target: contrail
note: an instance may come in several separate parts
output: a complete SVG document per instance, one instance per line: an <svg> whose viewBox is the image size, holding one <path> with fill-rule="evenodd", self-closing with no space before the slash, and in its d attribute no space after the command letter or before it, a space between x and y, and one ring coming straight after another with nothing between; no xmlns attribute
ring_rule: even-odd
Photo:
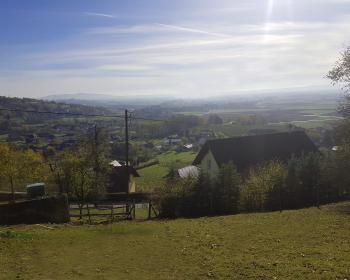
<svg viewBox="0 0 350 280"><path fill-rule="evenodd" d="M90 16L104 17L107 18L115 18L117 17L109 14L99 13L90 12L86 12L83 14Z"/></svg>
<svg viewBox="0 0 350 280"><path fill-rule="evenodd" d="M163 24L159 23L155 23L155 25L156 25L167 28L176 30L188 32L193 33L205 34L208 35L220 37L227 37L225 38L232 37L229 35L220 33L210 32L203 30L196 29L179 26L173 25Z"/></svg>

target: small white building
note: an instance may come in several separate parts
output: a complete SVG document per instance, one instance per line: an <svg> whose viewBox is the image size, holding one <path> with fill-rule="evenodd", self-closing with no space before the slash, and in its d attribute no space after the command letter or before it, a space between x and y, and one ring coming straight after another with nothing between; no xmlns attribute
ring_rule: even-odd
<svg viewBox="0 0 350 280"><path fill-rule="evenodd" d="M200 173L200 169L196 166L190 165L192 166L187 166L178 170L178 175L179 173L180 178L198 178L198 177Z"/></svg>
<svg viewBox="0 0 350 280"><path fill-rule="evenodd" d="M188 150L194 149L193 148L193 144L185 144L184 147L185 148Z"/></svg>

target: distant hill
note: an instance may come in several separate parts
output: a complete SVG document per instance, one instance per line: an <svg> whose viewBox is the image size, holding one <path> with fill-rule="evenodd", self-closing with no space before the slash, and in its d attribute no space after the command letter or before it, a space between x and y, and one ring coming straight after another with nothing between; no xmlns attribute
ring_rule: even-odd
<svg viewBox="0 0 350 280"><path fill-rule="evenodd" d="M102 94L86 93L77 93L75 94L51 95L41 98L44 100L62 102L70 104L77 104L94 106L113 107L136 107L134 108L153 105L157 105L163 102L170 100L171 98L167 97L155 96L132 96L118 95L120 96Z"/></svg>
<svg viewBox="0 0 350 280"><path fill-rule="evenodd" d="M49 111L63 113L70 113L93 114L107 114L112 112L107 109L100 107L87 106L75 104L69 104L52 101L35 99L27 98L12 98L8 97L0 96L0 108L9 109L14 109L36 111ZM49 115L44 118L57 118L57 116ZM4 115L7 111L0 111L0 114ZM18 116L22 113L18 112L14 114Z"/></svg>
<svg viewBox="0 0 350 280"><path fill-rule="evenodd" d="M103 94L85 93L78 93L74 94L65 94L59 95L61 94L55 95L51 95L41 98L44 100L54 101L73 100L115 100L118 98L117 97L110 95Z"/></svg>

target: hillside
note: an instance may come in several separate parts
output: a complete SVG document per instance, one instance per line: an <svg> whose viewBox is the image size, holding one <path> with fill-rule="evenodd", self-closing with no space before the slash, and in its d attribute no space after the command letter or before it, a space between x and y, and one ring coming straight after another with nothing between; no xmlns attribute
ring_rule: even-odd
<svg viewBox="0 0 350 280"><path fill-rule="evenodd" d="M65 115L64 113L68 113L90 115L102 115L111 114L111 111L105 108L69 104L25 98L11 98L0 96L0 142L12 143L19 146L28 147L37 150L41 150L46 149L49 145L60 150L70 146L74 143L79 136L84 135L89 127L96 123L108 124L109 118L100 119L96 117L92 118L86 118L86 117ZM33 113L30 111L53 112L62 113L60 114L41 114ZM2 109L22 110L31 112L7 111ZM115 120L113 124L118 124Z"/></svg>
<svg viewBox="0 0 350 280"><path fill-rule="evenodd" d="M245 214L233 216L167 221L135 222L125 222L107 225L83 226L64 225L45 227L37 225L30 226L0 227L0 279L163 279L319 279L349 279L350 247L350 202L325 206L320 210L313 208L303 210L254 214Z"/></svg>

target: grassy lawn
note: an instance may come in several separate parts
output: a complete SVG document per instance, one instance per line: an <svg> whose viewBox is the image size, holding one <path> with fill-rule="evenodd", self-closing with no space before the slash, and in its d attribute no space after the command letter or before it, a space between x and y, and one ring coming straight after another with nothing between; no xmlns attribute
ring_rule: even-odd
<svg viewBox="0 0 350 280"><path fill-rule="evenodd" d="M159 164L138 170L141 177L137 178L136 179L138 189L141 189L145 191L150 190L156 187L162 186L164 182L164 178L167 174L172 163L176 164L176 166L183 167L191 164L195 157L197 153L189 152L183 152L179 153L173 152L168 152L157 156L158 161L159 159Z"/></svg>
<svg viewBox="0 0 350 280"><path fill-rule="evenodd" d="M24 226L15 226L10 228L0 227L0 279L221 279L350 279L350 202L333 205L325 206L320 210L313 208L303 210L254 214L245 214L233 216L165 221L135 222L122 222L114 224L87 226L59 225L46 228L40 225Z"/></svg>

